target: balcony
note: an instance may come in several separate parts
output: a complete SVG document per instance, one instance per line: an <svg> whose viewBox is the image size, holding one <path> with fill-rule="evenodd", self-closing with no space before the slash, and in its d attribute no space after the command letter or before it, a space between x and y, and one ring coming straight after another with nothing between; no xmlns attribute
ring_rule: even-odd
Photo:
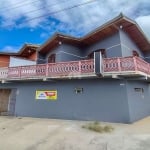
<svg viewBox="0 0 150 150"><path fill-rule="evenodd" d="M44 64L28 66L11 67L7 68L0 68L0 79L1 81L22 80L35 80L58 79L67 78L65 79L72 78L83 78L83 77L87 78L92 77L96 77L96 75L94 72L94 61L95 60L91 59L89 60L73 61L67 62ZM143 76L150 77L150 64L138 57L122 57L118 58L107 58L103 59L103 66L102 64L103 70L103 77L107 77L118 76L128 77Z"/></svg>

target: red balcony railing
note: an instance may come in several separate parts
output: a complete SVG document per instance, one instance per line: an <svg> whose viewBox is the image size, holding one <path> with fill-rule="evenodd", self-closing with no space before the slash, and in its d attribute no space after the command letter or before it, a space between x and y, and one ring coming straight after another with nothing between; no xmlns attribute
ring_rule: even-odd
<svg viewBox="0 0 150 150"><path fill-rule="evenodd" d="M104 59L104 73L111 72L111 73L115 72L118 73L116 72L121 73L132 72L138 72L147 73L145 74L150 75L150 64L142 59L138 57L124 57L120 58L110 58Z"/></svg>
<svg viewBox="0 0 150 150"><path fill-rule="evenodd" d="M2 68L0 69L0 78L2 79L6 78L11 79L18 79L31 78L35 78L52 77L57 78L61 77L72 76L80 75L94 73L94 61L92 60L83 60L79 61L76 61L64 62L45 64L27 66L11 67L7 68L7 71ZM2 75L5 71L5 75L1 76Z"/></svg>
<svg viewBox="0 0 150 150"><path fill-rule="evenodd" d="M6 68L0 68L0 79L19 79L38 78L42 78L47 77L54 78L67 77L74 76L74 77L79 75L84 76L95 75L94 72L94 60L92 59L90 60L73 61L67 62L63 62L46 64L27 66L12 67ZM107 58L103 59L103 67L104 75L107 74L111 74L116 73L114 74L121 73L122 75L125 73L129 73L127 74L134 73L144 73L150 75L150 64L138 57L122 57L120 58Z"/></svg>
<svg viewBox="0 0 150 150"><path fill-rule="evenodd" d="M7 79L8 73L8 68L6 67L2 67L4 68L0 68L0 79Z"/></svg>
<svg viewBox="0 0 150 150"><path fill-rule="evenodd" d="M136 64L137 66L136 62L137 64L136 60L137 62L137 57L123 57L121 58L108 58L103 60L104 64L103 62L104 66L104 72L117 72L132 71L136 71Z"/></svg>

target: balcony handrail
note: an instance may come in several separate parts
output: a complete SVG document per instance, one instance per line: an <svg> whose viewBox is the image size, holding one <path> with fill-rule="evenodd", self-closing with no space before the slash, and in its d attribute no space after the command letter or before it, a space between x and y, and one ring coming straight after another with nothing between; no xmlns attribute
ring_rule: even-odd
<svg viewBox="0 0 150 150"><path fill-rule="evenodd" d="M80 74L93 73L94 69L94 61L91 59L89 60L72 61L66 62L49 63L47 64L32 65L24 66L12 67L8 67L8 74L7 78L18 78L16 79L27 78L43 77L64 76L71 76L76 74Z"/></svg>
<svg viewBox="0 0 150 150"><path fill-rule="evenodd" d="M117 59L120 58L118 59L125 58L132 58L136 57L137 59L137 56L128 56L124 57L115 57L105 58L102 59L106 60L113 59Z"/></svg>
<svg viewBox="0 0 150 150"><path fill-rule="evenodd" d="M26 66L10 67L6 67L0 68L0 79L19 79L34 78L53 77L59 78L62 77L70 76L83 75L94 74L94 60L92 59L88 59L86 60L74 61L64 62L50 63L46 64L30 65ZM150 75L150 64L142 59L138 57L134 56L135 57L131 56L127 57L118 57L108 58L104 58L103 61L104 74L122 73L129 72L141 72Z"/></svg>
<svg viewBox="0 0 150 150"><path fill-rule="evenodd" d="M8 67L1 67L0 70L0 79L4 79L7 78L8 74Z"/></svg>

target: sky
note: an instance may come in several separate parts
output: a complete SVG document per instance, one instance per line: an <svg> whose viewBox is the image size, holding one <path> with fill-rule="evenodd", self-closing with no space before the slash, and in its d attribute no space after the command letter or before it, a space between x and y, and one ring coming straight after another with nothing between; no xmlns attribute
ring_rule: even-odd
<svg viewBox="0 0 150 150"><path fill-rule="evenodd" d="M42 44L43 43L54 34L58 32L77 37L81 37L110 20L117 16L122 12L126 16L136 21L142 29L150 41L150 0L25 0L0 0L0 52L16 52L20 50L24 43Z"/></svg>

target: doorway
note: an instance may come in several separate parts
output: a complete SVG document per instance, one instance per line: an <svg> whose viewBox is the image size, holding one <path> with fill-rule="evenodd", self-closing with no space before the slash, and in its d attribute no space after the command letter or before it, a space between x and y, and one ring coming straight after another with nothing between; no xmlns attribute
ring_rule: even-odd
<svg viewBox="0 0 150 150"><path fill-rule="evenodd" d="M51 54L48 58L48 63L55 63L56 55L55 54Z"/></svg>
<svg viewBox="0 0 150 150"><path fill-rule="evenodd" d="M11 90L9 89L0 89L0 115L7 115L8 111L9 98L10 96Z"/></svg>
<svg viewBox="0 0 150 150"><path fill-rule="evenodd" d="M0 89L0 115L8 115L6 116L10 115L14 115L15 111L16 97L16 89Z"/></svg>

